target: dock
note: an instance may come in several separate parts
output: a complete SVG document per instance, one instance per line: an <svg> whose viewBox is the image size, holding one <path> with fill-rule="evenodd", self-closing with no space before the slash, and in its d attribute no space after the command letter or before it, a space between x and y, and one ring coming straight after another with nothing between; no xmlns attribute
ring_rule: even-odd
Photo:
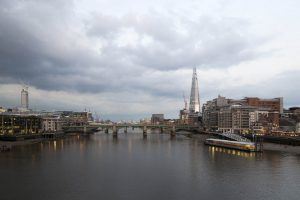
<svg viewBox="0 0 300 200"><path fill-rule="evenodd" d="M208 138L210 139L206 139L204 143L207 145L221 147L233 149L245 151L252 152L260 152L262 151L262 147L256 144L257 143L249 142L232 141L228 140L218 139Z"/></svg>

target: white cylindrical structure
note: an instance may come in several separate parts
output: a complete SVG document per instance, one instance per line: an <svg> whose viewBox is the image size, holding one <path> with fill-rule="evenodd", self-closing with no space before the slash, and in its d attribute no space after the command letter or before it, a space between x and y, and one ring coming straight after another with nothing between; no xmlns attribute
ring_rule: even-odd
<svg viewBox="0 0 300 200"><path fill-rule="evenodd" d="M21 92L21 107L28 110L29 106L29 101L28 92L28 88L24 87Z"/></svg>

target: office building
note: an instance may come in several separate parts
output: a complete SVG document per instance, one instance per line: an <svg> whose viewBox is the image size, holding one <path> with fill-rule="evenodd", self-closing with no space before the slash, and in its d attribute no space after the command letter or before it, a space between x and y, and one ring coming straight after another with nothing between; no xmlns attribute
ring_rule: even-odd
<svg viewBox="0 0 300 200"><path fill-rule="evenodd" d="M0 135L14 136L23 135L36 135L41 133L41 122L42 120L40 116L20 114L2 113L0 115L0 122L1 126Z"/></svg>
<svg viewBox="0 0 300 200"><path fill-rule="evenodd" d="M159 124L164 122L164 114L152 114L151 121L152 124Z"/></svg>
<svg viewBox="0 0 300 200"><path fill-rule="evenodd" d="M243 99L228 99L219 95L217 98L206 102L202 108L203 117L203 121L204 125L207 130L218 130L224 132L233 132L242 133L247 132L250 130L264 130L268 131L279 128L279 114L282 110L283 100L282 98L265 99L261 99L256 97L246 97Z"/></svg>
<svg viewBox="0 0 300 200"><path fill-rule="evenodd" d="M29 108L29 102L28 87L24 86L21 92L21 108L25 110L28 110Z"/></svg>
<svg viewBox="0 0 300 200"><path fill-rule="evenodd" d="M63 123L62 118L61 120L60 116L50 115L46 116L43 116L42 119L42 131L45 133L49 132L53 133L57 132L62 131L62 127Z"/></svg>

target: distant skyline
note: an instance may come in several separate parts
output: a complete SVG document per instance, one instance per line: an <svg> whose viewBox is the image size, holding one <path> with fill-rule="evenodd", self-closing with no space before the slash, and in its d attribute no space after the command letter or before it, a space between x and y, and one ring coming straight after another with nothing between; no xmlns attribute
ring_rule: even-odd
<svg viewBox="0 0 300 200"><path fill-rule="evenodd" d="M193 68L197 68L201 104L220 95L230 98L242 98L248 96L257 96L263 98L284 97L284 107L300 106L300 95L299 91L300 81L300 24L299 1L295 0L280 1L262 0L243 1L233 0L192 0L188 1L168 0L124 0L120 1L116 0L107 1L101 0L72 1L58 0L49 1L35 0L22 1L14 0L0 0L0 106L12 107L20 105L21 83L29 84L29 107L33 109L46 110L82 110L86 108L98 113L102 117L116 120L149 117L151 113L164 113L167 118L176 118L180 109L184 107L183 92L189 97Z"/></svg>

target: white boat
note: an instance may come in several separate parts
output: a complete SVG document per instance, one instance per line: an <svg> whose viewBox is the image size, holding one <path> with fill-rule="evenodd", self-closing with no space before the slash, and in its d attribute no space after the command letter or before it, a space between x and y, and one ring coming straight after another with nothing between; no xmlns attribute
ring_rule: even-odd
<svg viewBox="0 0 300 200"><path fill-rule="evenodd" d="M205 144L213 146L223 147L226 148L234 149L246 151L256 151L256 148L255 143L249 142L242 142L226 140L218 139L208 138L210 139L206 139Z"/></svg>

